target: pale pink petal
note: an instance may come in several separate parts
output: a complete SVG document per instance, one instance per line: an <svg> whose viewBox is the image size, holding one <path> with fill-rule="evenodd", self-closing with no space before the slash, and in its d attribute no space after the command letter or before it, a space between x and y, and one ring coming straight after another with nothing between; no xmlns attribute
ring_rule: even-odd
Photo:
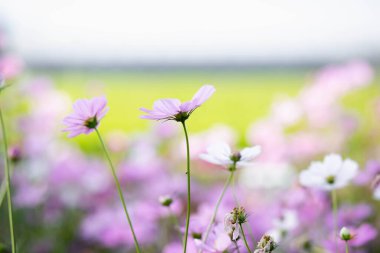
<svg viewBox="0 0 380 253"><path fill-rule="evenodd" d="M177 114L180 110L179 108L180 104L180 101L177 99L163 99L155 101L153 107L155 111L161 112L168 116Z"/></svg>
<svg viewBox="0 0 380 253"><path fill-rule="evenodd" d="M214 92L215 92L215 88L211 85L203 85L193 97L192 101L195 106L199 106L209 99Z"/></svg>
<svg viewBox="0 0 380 253"><path fill-rule="evenodd" d="M189 112L193 110L197 107L194 103L193 101L189 101L182 103L180 106L180 111L183 112Z"/></svg>

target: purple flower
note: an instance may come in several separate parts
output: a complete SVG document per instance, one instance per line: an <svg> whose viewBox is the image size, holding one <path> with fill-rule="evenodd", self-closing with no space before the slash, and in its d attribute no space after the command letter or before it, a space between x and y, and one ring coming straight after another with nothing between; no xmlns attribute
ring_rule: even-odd
<svg viewBox="0 0 380 253"><path fill-rule="evenodd" d="M362 246L366 244L370 241L375 239L376 238L378 233L376 229L372 225L368 224L365 223L358 227L352 230L355 235L351 243L352 246L358 247Z"/></svg>
<svg viewBox="0 0 380 253"><path fill-rule="evenodd" d="M360 172L354 182L359 185L365 185L372 181L376 176L376 175L380 174L380 162L375 160L371 160L367 162L364 170Z"/></svg>
<svg viewBox="0 0 380 253"><path fill-rule="evenodd" d="M232 242L229 235L228 234L225 230L223 224L219 224L217 225L216 225L207 241L207 243L205 243L198 239L194 239L194 242L198 249L202 250L202 252L208 252L213 253L226 252L227 249L231 246Z"/></svg>
<svg viewBox="0 0 380 253"><path fill-rule="evenodd" d="M155 101L153 107L153 111L145 108L140 108L140 110L148 114L140 117L144 119L157 120L174 120L179 122L183 122L188 119L190 115L193 111L204 103L214 93L215 89L212 85L203 85L193 97L191 101L189 101L182 103L177 99L162 99Z"/></svg>
<svg viewBox="0 0 380 253"><path fill-rule="evenodd" d="M347 228L350 232L351 237L349 241L348 240L349 247L351 247L356 250L354 251L349 251L352 252L362 252L357 249L365 246L371 241L376 239L378 233L375 227L369 224L365 223L357 227L352 227L348 226ZM335 242L333 238L330 238L329 240L324 243L324 245L326 252L339 252L343 252L345 247L345 244L343 240L338 240L337 245L339 247L336 248ZM366 252L370 252L368 251L363 251ZM338 249L338 251L335 250L339 248Z"/></svg>
<svg viewBox="0 0 380 253"><path fill-rule="evenodd" d="M67 127L62 131L69 132L68 138L74 137L81 134L88 134L94 131L94 130L99 124L100 120L104 117L108 110L107 106L106 108L107 101L105 97L98 97L90 99L80 99L75 102L73 106L74 112L63 120L63 122Z"/></svg>

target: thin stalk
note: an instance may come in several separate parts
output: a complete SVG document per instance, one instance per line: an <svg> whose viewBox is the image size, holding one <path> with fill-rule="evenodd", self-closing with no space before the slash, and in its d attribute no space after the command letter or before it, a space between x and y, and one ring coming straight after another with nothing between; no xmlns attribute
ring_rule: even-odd
<svg viewBox="0 0 380 253"><path fill-rule="evenodd" d="M190 151L188 135L186 126L185 121L182 121L182 123L186 140L187 156L187 172L186 170L187 178L187 208L186 221L186 225L184 237L184 251L182 252L186 253L187 248L188 234L190 217L191 205L191 196L190 177Z"/></svg>
<svg viewBox="0 0 380 253"><path fill-rule="evenodd" d="M240 206L239 201L237 197L235 183L235 177L236 176L232 175L232 190L233 196L235 203L235 204L237 207ZM250 227L249 231L251 235L252 241L255 242L255 239L252 228ZM236 164L234 164L234 168L236 169Z"/></svg>
<svg viewBox="0 0 380 253"><path fill-rule="evenodd" d="M335 248L337 251L337 217L337 195L335 190L332 190L331 193L332 206L333 212L333 228L334 238Z"/></svg>
<svg viewBox="0 0 380 253"><path fill-rule="evenodd" d="M7 180L8 179L4 178L1 184L0 189L0 206L1 206L6 195L7 191ZM12 179L13 169L13 168L10 168L10 176Z"/></svg>
<svg viewBox="0 0 380 253"><path fill-rule="evenodd" d="M7 191L7 180L8 179L4 178L1 184L0 189L0 206L1 206L4 199L6 195Z"/></svg>
<svg viewBox="0 0 380 253"><path fill-rule="evenodd" d="M224 187L218 199L215 207L210 221L207 228L204 236L203 240L204 244L207 240L213 224L215 220L217 213L218 210L225 193L229 186L233 178L234 171L231 171L230 175L225 183ZM202 250L198 251L201 252L202 252Z"/></svg>
<svg viewBox="0 0 380 253"><path fill-rule="evenodd" d="M118 192L121 201L126 215L127 220L131 230L133 237L136 250L137 253L141 253L141 252L133 227L126 205L121 187L114 168L113 164L106 147L102 138L98 130L98 129L95 128L98 137L105 155L109 163L112 173Z"/></svg>
<svg viewBox="0 0 380 253"><path fill-rule="evenodd" d="M345 252L348 253L349 253L348 241L345 241Z"/></svg>
<svg viewBox="0 0 380 253"><path fill-rule="evenodd" d="M235 177L233 173L232 176L232 188L233 196L235 203L237 207L240 206L239 203L236 192L235 181Z"/></svg>
<svg viewBox="0 0 380 253"><path fill-rule="evenodd" d="M11 239L12 253L16 253L16 246L14 233L13 220L12 200L11 197L11 190L10 169L10 164L8 154L8 149L6 133L4 122L1 109L0 110L0 119L2 132L3 136L4 154L5 171L5 175L7 182L6 187L7 185L7 193L8 213Z"/></svg>
<svg viewBox="0 0 380 253"><path fill-rule="evenodd" d="M239 223L240 228L243 238L244 243L249 253L252 253L252 251L251 251L247 242L243 227L241 223Z"/></svg>

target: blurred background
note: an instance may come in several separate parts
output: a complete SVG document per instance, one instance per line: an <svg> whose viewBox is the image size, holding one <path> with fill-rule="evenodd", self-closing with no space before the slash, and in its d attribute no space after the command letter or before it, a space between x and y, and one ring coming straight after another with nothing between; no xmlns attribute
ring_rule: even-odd
<svg viewBox="0 0 380 253"><path fill-rule="evenodd" d="M218 86L218 101L209 107L210 113L200 121L194 123L194 129L199 130L216 122L225 122L243 131L251 120L265 115L274 96L279 94L294 95L310 78L311 73L322 66L356 60L365 60L377 67L380 57L380 29L377 24L380 11L380 2L373 0L360 1L350 0L343 3L339 1L239 1L232 3L228 1L193 1L189 3L174 1L128 1L114 0L108 1L74 0L70 1L48 0L27 1L15 0L3 0L0 4L0 17L3 49L21 58L29 74L46 75L53 79L60 89L67 91L72 98L95 95L97 88L106 89L112 108L108 125L128 130L137 130L147 126L148 122L137 120L139 107L148 105L156 97L179 97L186 100L201 84L210 83ZM242 99L238 96L248 96L253 99ZM128 120L116 115L128 115ZM241 111L241 115L233 111Z"/></svg>
<svg viewBox="0 0 380 253"><path fill-rule="evenodd" d="M110 109L100 127L117 165L122 182L128 194L133 220L138 220L136 229L146 252L178 253L178 239L170 217L175 215L183 227L185 195L184 161L185 153L182 133L177 125L169 123L162 124L139 119L141 107L151 108L154 100L161 98L179 98L183 101L189 100L202 84L213 84L217 90L213 97L194 113L188 124L191 136L195 191L193 214L198 218L212 209L225 178L226 173L197 159L212 142L223 141L238 149L247 145L262 145L263 152L255 169L242 170L237 179L241 198L247 209L255 210L251 217L256 239L271 228L272 222L290 209L296 214L299 224L305 224L314 219L321 224L331 224L328 199L325 195L313 192L307 194L297 183L297 173L315 159L320 159L328 152L341 153L359 162L362 176L349 191L341 191L341 212L356 225L366 222L374 228L380 226L379 203L373 197L372 179L380 172L378 141L380 137L380 96L378 71L380 64L380 2L376 0L327 0L205 1L195 0L188 2L169 0L156 1L92 0L1 0L0 5L0 72L12 86L2 93L0 104L5 114L10 135L10 154L14 168L14 197L16 209L16 230L19 234L19 248L34 253L63 252L125 252L125 246L133 252L132 240L124 221L115 190L94 135L85 135L69 140L62 131L62 118L70 112L72 103L75 99L106 95ZM293 225L278 252L328 252L329 241L305 239L305 235L317 230L319 235L326 233L326 228L305 227L297 230ZM9 248L5 200L0 208L0 252ZM158 208L158 196L166 194L175 195L176 203L173 213ZM377 252L376 233L356 248L360 252ZM232 196L227 196L221 210L233 208ZM313 200L307 207L294 205L298 201L308 202L311 195ZM310 243L312 250L306 251L306 243ZM321 216L312 216L316 209Z"/></svg>

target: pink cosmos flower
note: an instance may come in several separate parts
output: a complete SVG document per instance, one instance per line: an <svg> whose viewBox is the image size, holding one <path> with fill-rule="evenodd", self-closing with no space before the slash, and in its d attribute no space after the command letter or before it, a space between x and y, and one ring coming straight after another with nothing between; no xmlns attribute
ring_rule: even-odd
<svg viewBox="0 0 380 253"><path fill-rule="evenodd" d="M192 100L182 103L177 99L162 99L155 101L153 107L153 111L145 108L140 108L141 112L142 111L148 114L140 117L144 119L157 120L174 120L179 122L183 122L188 119L191 113L209 99L210 96L215 92L215 88L211 85L203 85L193 97Z"/></svg>
<svg viewBox="0 0 380 253"><path fill-rule="evenodd" d="M75 102L73 106L74 112L63 120L63 122L67 127L62 131L69 132L68 138L74 137L81 134L88 134L94 131L99 124L101 119L104 117L108 110L107 106L106 108L107 101L105 97L97 97L90 99L80 99Z"/></svg>
<svg viewBox="0 0 380 253"><path fill-rule="evenodd" d="M0 57L0 71L4 77L4 78L9 79L15 78L15 77L21 73L23 69L23 65L24 65L22 61L19 57L12 55L5 55L7 56Z"/></svg>

